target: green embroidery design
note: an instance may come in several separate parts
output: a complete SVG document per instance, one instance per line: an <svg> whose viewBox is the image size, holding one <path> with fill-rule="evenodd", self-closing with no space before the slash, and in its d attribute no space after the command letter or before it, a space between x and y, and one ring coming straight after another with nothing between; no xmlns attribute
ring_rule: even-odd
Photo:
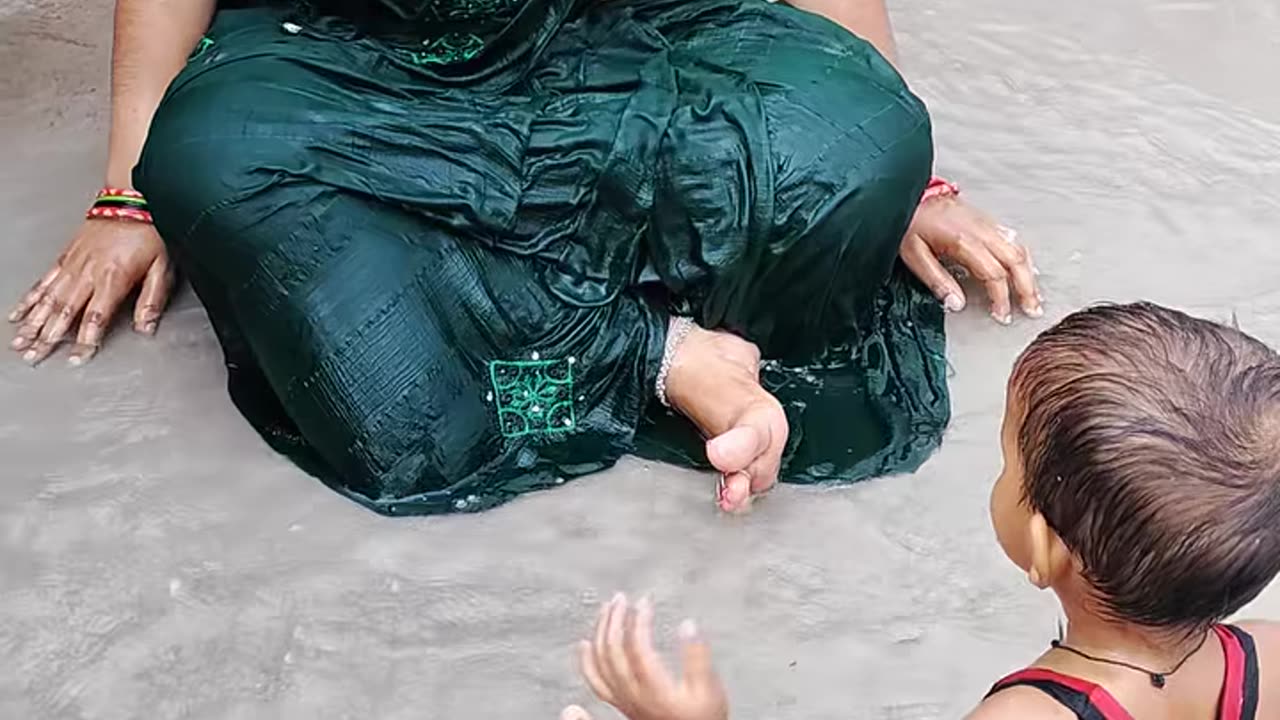
<svg viewBox="0 0 1280 720"><path fill-rule="evenodd" d="M555 435L571 432L577 427L573 397L573 367L576 361L572 358L561 360L541 360L535 352L532 361L493 361L488 364L500 431L506 438L517 438L534 435Z"/></svg>
<svg viewBox="0 0 1280 720"><path fill-rule="evenodd" d="M490 39L504 28L515 16L523 0L433 0L426 6L425 27L449 30L442 34L423 41L421 50L404 50L405 56L416 65L444 65L468 61L478 55Z"/></svg>
<svg viewBox="0 0 1280 720"><path fill-rule="evenodd" d="M445 65L469 60L478 55L485 45L485 41L479 36L473 33L449 33L429 42L425 49L420 51L405 51L410 61L416 65Z"/></svg>
<svg viewBox="0 0 1280 720"><path fill-rule="evenodd" d="M201 56L210 48L215 44L215 41L207 36L203 36L190 55L188 61L193 61Z"/></svg>

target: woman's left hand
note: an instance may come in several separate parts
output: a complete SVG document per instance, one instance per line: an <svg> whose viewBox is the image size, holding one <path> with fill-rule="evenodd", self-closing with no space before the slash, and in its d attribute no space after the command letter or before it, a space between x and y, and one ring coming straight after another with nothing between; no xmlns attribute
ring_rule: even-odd
<svg viewBox="0 0 1280 720"><path fill-rule="evenodd" d="M932 290L948 311L959 312L968 302L959 282L943 264L944 259L959 265L984 286L990 301L990 314L997 322L1007 325L1012 322L1012 309L1015 304L1028 317L1043 316L1042 299L1036 278L1037 272L1027 249L1017 242L1017 232L998 223L954 195L926 199L918 208L900 248L900 256L909 269Z"/></svg>

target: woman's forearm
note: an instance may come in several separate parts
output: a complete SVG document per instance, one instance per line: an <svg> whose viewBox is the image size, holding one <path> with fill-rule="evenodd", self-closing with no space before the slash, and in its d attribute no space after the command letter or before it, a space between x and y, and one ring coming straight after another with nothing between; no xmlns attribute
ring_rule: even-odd
<svg viewBox="0 0 1280 720"><path fill-rule="evenodd" d="M885 0L789 0L790 4L798 8L821 15L845 28L854 34L869 42L892 64L897 65L897 51L890 19Z"/></svg>
<svg viewBox="0 0 1280 720"><path fill-rule="evenodd" d="M217 0L116 0L112 63L112 107L106 183L111 186L130 187L132 170L140 155L153 116L168 86L184 66L191 52L209 26Z"/></svg>

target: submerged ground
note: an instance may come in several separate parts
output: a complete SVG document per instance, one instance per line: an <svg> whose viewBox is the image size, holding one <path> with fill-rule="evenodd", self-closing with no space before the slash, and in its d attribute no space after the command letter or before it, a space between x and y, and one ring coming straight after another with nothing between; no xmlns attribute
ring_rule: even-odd
<svg viewBox="0 0 1280 720"><path fill-rule="evenodd" d="M1054 631L1055 607L1007 566L988 529L985 498L999 463L996 440L1005 374L1017 350L1054 317L1092 301L1147 298L1239 324L1275 345L1280 342L1280 94L1273 92L1280 59L1280 11L1272 0L1027 3L1014 0L970 0L964 3L894 3L907 74L935 110L941 169L961 182L972 200L1000 214L1036 251L1052 317L998 329L976 308L950 322L956 419L944 449L920 473L841 489L782 489L747 518L719 517L706 476L635 462L480 516L387 520L342 500L271 453L234 411L224 392L220 356L203 313L189 293L181 294L154 342L119 333L93 365L74 371L55 360L36 372L0 355L0 718L379 718L553 718L564 702L586 699L568 652L601 600L617 589L654 594L669 630L684 614L696 615L720 650L721 663L742 718L955 718L999 675L1034 657ZM110 2L0 0L0 118L5 160L0 166L0 301L16 298L57 253L101 178L106 113ZM1273 588L1251 612L1280 619L1280 588Z"/></svg>

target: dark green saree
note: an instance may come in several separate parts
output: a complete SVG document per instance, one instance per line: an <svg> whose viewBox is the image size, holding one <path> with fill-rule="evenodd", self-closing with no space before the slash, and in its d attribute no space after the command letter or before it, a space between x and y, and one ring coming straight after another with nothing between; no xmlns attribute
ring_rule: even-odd
<svg viewBox="0 0 1280 720"><path fill-rule="evenodd" d="M267 441L338 491L382 513L413 514L479 510L608 466L626 452L695 466L703 462L696 430L652 401L670 313L693 315L704 326L732 330L762 346L765 383L785 405L793 428L783 479L792 482L850 481L916 468L936 446L949 416L941 309L896 262L897 246L930 173L932 150L927 111L872 47L819 17L761 0L609 0L591 5L572 0L387 0L220 9L206 41L170 90L156 117L135 178L173 255L206 307L226 354L231 397Z"/></svg>

